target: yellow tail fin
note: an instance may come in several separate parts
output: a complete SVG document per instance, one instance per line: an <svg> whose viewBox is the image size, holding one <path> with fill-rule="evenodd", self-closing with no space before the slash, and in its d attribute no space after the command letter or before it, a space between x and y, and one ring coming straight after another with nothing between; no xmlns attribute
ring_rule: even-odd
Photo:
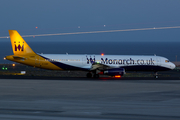
<svg viewBox="0 0 180 120"><path fill-rule="evenodd" d="M36 54L34 52L25 41L21 36L16 30L9 30L9 33L11 41L13 51L14 55L27 55Z"/></svg>

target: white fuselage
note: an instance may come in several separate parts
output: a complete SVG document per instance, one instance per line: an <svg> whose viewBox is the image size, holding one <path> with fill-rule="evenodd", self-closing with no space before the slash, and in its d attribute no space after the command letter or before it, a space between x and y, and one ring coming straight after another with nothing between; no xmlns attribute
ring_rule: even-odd
<svg viewBox="0 0 180 120"><path fill-rule="evenodd" d="M93 63L98 63L103 64L107 66L109 66L113 68L124 68L127 70L133 70L137 71L141 70L150 71L159 71L170 70L175 68L175 65L166 58L164 57L156 56L152 56L134 55L92 55L84 55L72 54L74 55L68 54L38 54L41 56L46 60L54 64L55 64L63 69L71 69L69 70L78 69L83 69L90 70L92 66Z"/></svg>

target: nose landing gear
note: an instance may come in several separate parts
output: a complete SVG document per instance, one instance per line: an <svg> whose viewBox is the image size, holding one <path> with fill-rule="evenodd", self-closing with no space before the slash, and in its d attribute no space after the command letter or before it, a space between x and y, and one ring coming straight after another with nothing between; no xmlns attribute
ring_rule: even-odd
<svg viewBox="0 0 180 120"><path fill-rule="evenodd" d="M158 79L158 72L155 72L155 79Z"/></svg>

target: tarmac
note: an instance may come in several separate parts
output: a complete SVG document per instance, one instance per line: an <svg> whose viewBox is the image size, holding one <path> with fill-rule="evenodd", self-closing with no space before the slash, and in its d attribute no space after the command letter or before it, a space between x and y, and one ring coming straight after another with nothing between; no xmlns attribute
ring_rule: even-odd
<svg viewBox="0 0 180 120"><path fill-rule="evenodd" d="M68 120L99 120L104 119L111 120L113 119L124 120L180 120L180 80L153 80L142 80L144 79L139 80L108 79L98 79L76 78L70 78L48 79L40 78L36 79L28 78L18 78L14 79L10 78L0 78L0 119L7 120L51 120L57 120L61 119Z"/></svg>

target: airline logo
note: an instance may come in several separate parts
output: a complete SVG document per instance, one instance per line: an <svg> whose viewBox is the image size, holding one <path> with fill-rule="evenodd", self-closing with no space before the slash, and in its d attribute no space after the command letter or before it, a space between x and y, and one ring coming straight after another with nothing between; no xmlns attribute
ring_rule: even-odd
<svg viewBox="0 0 180 120"><path fill-rule="evenodd" d="M19 45L15 44L15 51L24 51L24 44L19 44L21 43L17 44ZM15 43L16 43L16 42L15 41Z"/></svg>
<svg viewBox="0 0 180 120"><path fill-rule="evenodd" d="M134 65L154 65L154 60L151 58L146 60L142 59L133 60L132 58L126 59L115 59L101 58L100 63L103 64L119 64ZM92 59L91 55L89 59L86 55L87 63L88 64L92 64L96 62L95 55Z"/></svg>
<svg viewBox="0 0 180 120"><path fill-rule="evenodd" d="M112 59L104 58L106 59L102 58L101 59L101 64L120 64L133 65L131 64L135 65L133 64L137 65L135 64L140 65L154 65L154 60L151 58L147 60L141 59L133 60L132 58L126 59Z"/></svg>
<svg viewBox="0 0 180 120"><path fill-rule="evenodd" d="M89 63L93 64L95 61L95 55L92 59L91 55L89 59L86 55L87 63L87 64L91 64Z"/></svg>

